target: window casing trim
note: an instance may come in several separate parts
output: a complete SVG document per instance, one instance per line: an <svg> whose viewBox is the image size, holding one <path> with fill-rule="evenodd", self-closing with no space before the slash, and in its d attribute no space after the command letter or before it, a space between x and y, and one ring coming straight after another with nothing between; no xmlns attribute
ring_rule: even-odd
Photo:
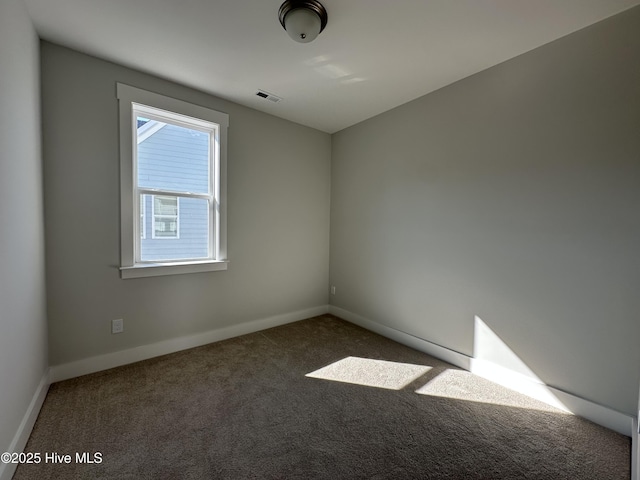
<svg viewBox="0 0 640 480"><path fill-rule="evenodd" d="M229 124L228 115L211 109L120 83L117 83L117 97L119 105L120 157L120 184L121 278L128 278L219 270L226 269L228 262L226 225L227 221L226 182L227 160L227 131ZM215 236L209 240L213 242L210 258L187 261L181 260L173 262L136 262L136 235L140 235L139 228L140 222L139 201L135 195L135 164L134 153L137 146L137 139L134 135L134 104L146 106L189 117L189 128L194 128L192 119L202 119L205 124L209 122L218 125L216 143L218 150L211 173L217 181L212 183L215 215L213 216ZM177 118L172 115L170 119L174 124Z"/></svg>

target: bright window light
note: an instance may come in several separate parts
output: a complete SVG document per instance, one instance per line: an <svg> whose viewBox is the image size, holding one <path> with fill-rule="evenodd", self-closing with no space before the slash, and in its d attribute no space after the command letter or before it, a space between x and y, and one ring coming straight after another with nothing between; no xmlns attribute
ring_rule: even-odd
<svg viewBox="0 0 640 480"><path fill-rule="evenodd" d="M546 403L558 409L569 412L568 408L562 402L535 373L479 316L474 316L474 354L471 363L471 372L522 394Z"/></svg>
<svg viewBox="0 0 640 480"><path fill-rule="evenodd" d="M562 409L537 400L506 388L501 387L490 381L469 372L461 370L448 369L438 375L423 386L415 391L419 394L475 402L511 407L533 410L546 411L556 413L570 413Z"/></svg>

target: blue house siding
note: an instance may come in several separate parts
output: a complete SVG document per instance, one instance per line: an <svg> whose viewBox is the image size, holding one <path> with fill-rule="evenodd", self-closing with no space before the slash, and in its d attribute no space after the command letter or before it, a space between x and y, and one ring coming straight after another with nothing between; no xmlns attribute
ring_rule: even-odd
<svg viewBox="0 0 640 480"><path fill-rule="evenodd" d="M208 193L209 143L208 134L173 125L167 124L138 144L138 178L139 186L184 192L201 193ZM178 237L153 238L154 221L152 195L144 195L144 237L141 241L141 261L153 261L182 258L206 258L208 254L208 201L200 199L178 197Z"/></svg>
<svg viewBox="0 0 640 480"><path fill-rule="evenodd" d="M209 146L208 142L209 136L205 133L168 124L163 127L138 145L138 186L143 187L151 187L185 192L204 193L208 192L208 170L209 160L208 156Z"/></svg>

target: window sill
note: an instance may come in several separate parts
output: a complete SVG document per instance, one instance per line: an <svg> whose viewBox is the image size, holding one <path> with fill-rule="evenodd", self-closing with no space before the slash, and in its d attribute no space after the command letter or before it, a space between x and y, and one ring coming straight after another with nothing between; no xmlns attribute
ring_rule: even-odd
<svg viewBox="0 0 640 480"><path fill-rule="evenodd" d="M163 263L151 263L137 264L133 266L120 267L120 274L122 279L138 278L147 277L207 272L214 271L227 270L228 261L219 261L214 261L183 262Z"/></svg>

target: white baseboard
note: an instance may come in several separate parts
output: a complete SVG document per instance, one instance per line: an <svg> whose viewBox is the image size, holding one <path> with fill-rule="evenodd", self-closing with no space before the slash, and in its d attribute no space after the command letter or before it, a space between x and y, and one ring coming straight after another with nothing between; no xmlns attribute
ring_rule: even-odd
<svg viewBox="0 0 640 480"><path fill-rule="evenodd" d="M51 383L60 381L112 368L163 355L172 353L247 334L328 313L328 305L321 305L316 307L260 319L231 326L212 330L194 335L176 338L168 340L84 359L51 367Z"/></svg>
<svg viewBox="0 0 640 480"><path fill-rule="evenodd" d="M471 364L471 372L484 378L568 412L586 419L627 436L633 436L633 417L545 384L540 380L527 376L491 362L473 358Z"/></svg>
<svg viewBox="0 0 640 480"><path fill-rule="evenodd" d="M213 330L195 335L177 338L50 367L50 379L51 383L124 365L151 358L274 327L319 315L329 313L405 345L428 354L510 388L556 406L562 405L570 412L625 435L634 437L633 417L545 384L531 378L485 361L479 360L393 328L381 324L344 309L331 305L324 305Z"/></svg>
<svg viewBox="0 0 640 480"><path fill-rule="evenodd" d="M329 313L400 343L428 354L519 392L565 410L627 436L634 437L633 417L545 384L536 379L521 374L492 363L474 358L365 318L359 315L336 306L329 305Z"/></svg>
<svg viewBox="0 0 640 480"><path fill-rule="evenodd" d="M50 383L49 379L50 375L48 369L43 376L34 394L25 414L9 447L6 451L12 453L18 453L23 452L46 396ZM10 480L15 472L17 465L12 463L6 464L0 462L0 480Z"/></svg>
<svg viewBox="0 0 640 480"><path fill-rule="evenodd" d="M466 370L470 370L471 362L471 357L398 330L386 326L368 319L359 315L336 306L329 305L329 313L400 343L445 361Z"/></svg>

